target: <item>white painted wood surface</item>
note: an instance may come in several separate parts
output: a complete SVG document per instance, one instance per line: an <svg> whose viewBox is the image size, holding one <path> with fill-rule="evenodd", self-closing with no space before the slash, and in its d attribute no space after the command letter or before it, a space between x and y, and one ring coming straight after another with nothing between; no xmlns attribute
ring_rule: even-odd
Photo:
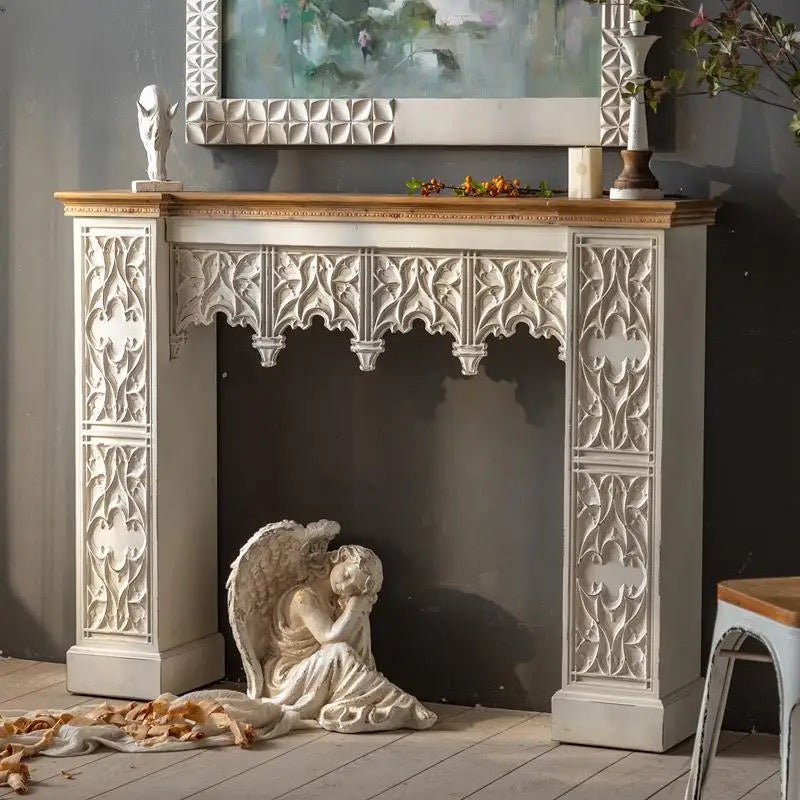
<svg viewBox="0 0 800 800"><path fill-rule="evenodd" d="M75 219L77 396L78 642L68 655L70 689L141 698L198 687L222 676L221 637L216 632L216 402L214 338L208 328L221 312L231 324L250 328L263 365L273 366L292 328L307 328L318 316L330 330L347 330L361 370L375 370L386 334L407 332L421 319L428 332L450 335L464 374L475 374L493 339L526 330L535 337L555 337L567 366L566 394L563 681L552 702L554 736L563 742L663 752L694 732L700 700L700 593L704 352L695 345L704 337L705 224L619 228L600 214L601 227L433 223L424 216L401 223L366 221L364 210L339 221L300 222L251 218L232 198L225 219L160 210L156 219L136 218L134 212Z"/></svg>
<svg viewBox="0 0 800 800"><path fill-rule="evenodd" d="M231 747L204 751L134 755L99 751L89 756L60 759L40 757L30 760L33 778L32 796L67 798L71 800L136 800L147 797L168 800L195 798L269 798L285 800L464 800L506 800L517 796L529 800L683 800L689 766L690 740L664 755L558 744L550 739L550 715L437 705L434 709L441 721L429 731L345 736L314 730L297 732L246 750ZM708 787L708 800L778 800L778 738L773 736L723 732ZM90 700L66 692L65 666L0 660L0 697L13 696L15 707L33 709L45 698L51 707L68 708ZM14 794L0 790L0 800L9 800Z"/></svg>
<svg viewBox="0 0 800 800"><path fill-rule="evenodd" d="M216 402L215 343L213 333L204 330L182 364L169 362L169 304L157 300L170 295L170 278L163 220L119 219L108 224L78 219L74 221L76 366L76 644L67 653L69 690L79 693L93 691L117 697L151 698L167 691L181 693L224 677L224 641L217 631L216 570Z"/></svg>

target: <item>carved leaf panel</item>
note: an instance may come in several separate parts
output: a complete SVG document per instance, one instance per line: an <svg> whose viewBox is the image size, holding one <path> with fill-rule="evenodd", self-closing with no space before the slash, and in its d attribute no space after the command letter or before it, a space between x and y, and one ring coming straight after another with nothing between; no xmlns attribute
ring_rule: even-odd
<svg viewBox="0 0 800 800"><path fill-rule="evenodd" d="M359 252L324 252L301 250L292 251L286 250L277 252L272 281L272 335L278 335L288 327L308 329L315 316L319 316L330 330L349 330L357 338L359 331L360 309L359 279L361 267L361 257Z"/></svg>
<svg viewBox="0 0 800 800"><path fill-rule="evenodd" d="M525 323L533 336L555 336L565 348L567 262L562 258L531 258L520 256L481 257L477 259L475 270L475 312L476 322L475 343L483 342L489 335L511 337L519 323Z"/></svg>
<svg viewBox="0 0 800 800"><path fill-rule="evenodd" d="M308 328L317 315L329 329L351 331L354 341L350 343L364 371L373 370L387 332L408 332L419 319L430 333L449 333L465 376L477 373L477 365L487 352L485 341L489 335L510 336L522 322L534 337L557 337L562 359L565 351L567 260L563 253L533 255L371 250L319 250L311 248L229 248L176 245L172 251L172 308L171 357L177 357L190 326L213 324L215 313L222 311L233 325L249 325L255 333L253 341L265 366L272 366L284 346L286 328Z"/></svg>
<svg viewBox="0 0 800 800"><path fill-rule="evenodd" d="M448 333L458 342L462 341L463 279L466 257L462 254L429 255L414 253L404 254L376 253L374 261L374 270L372 300L373 322L373 339L379 339L387 332L409 332L415 320L423 320L428 333Z"/></svg>
<svg viewBox="0 0 800 800"><path fill-rule="evenodd" d="M193 324L211 325L217 312L223 313L232 326L250 326L255 333L260 333L262 314L262 251L252 249L240 250L234 248L225 250L176 247L173 252L173 270L175 314L175 333L180 333Z"/></svg>
<svg viewBox="0 0 800 800"><path fill-rule="evenodd" d="M649 582L650 478L646 476L631 476L578 471L575 477L576 484L574 546L575 581L573 610L574 640L573 673L578 676L596 676L645 682L649 677Z"/></svg>
<svg viewBox="0 0 800 800"><path fill-rule="evenodd" d="M84 624L87 632L123 634L145 636L150 632L149 619L148 534L150 521L148 492L149 448L145 445L91 443L84 446L85 481L84 510L85 561L84 565L85 607Z"/></svg>
<svg viewBox="0 0 800 800"><path fill-rule="evenodd" d="M576 443L579 448L639 452L648 452L651 446L652 404L652 361L651 357L653 276L656 256L655 245L649 241L641 246L600 246L588 245L579 247L579 290L576 341L578 349L576 395Z"/></svg>
<svg viewBox="0 0 800 800"><path fill-rule="evenodd" d="M145 424L148 419L147 383L148 377L148 351L146 331L148 313L147 298L149 278L149 238L142 231L127 235L84 235L82 239L84 271L83 317L84 331L84 406L82 413L86 421L100 423L124 423Z"/></svg>

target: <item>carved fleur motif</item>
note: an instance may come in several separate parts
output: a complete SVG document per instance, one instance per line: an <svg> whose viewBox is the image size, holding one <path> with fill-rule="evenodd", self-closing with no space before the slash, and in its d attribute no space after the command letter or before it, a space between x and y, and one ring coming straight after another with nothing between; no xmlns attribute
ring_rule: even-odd
<svg viewBox="0 0 800 800"><path fill-rule="evenodd" d="M616 474L599 474L580 471L576 474L575 541L574 661L573 670L576 675L621 678L645 681L648 677L648 619L649 611L648 566L649 562L648 541L650 505L650 479L645 476L628 476Z"/></svg>
<svg viewBox="0 0 800 800"><path fill-rule="evenodd" d="M287 327L307 329L316 315L322 319L327 328L334 330L349 330L354 336L358 336L360 311L359 304L359 287L360 257L358 252L334 253L299 251L279 251L273 273L272 294L272 335L280 335Z"/></svg>
<svg viewBox="0 0 800 800"><path fill-rule="evenodd" d="M533 336L555 337L561 342L560 355L564 359L566 320L566 293L567 267L565 259L548 257L532 258L510 256L506 257L478 257L476 265L475 313L476 317L476 342L483 342L490 334L499 337L512 335L519 323L525 324Z"/></svg>
<svg viewBox="0 0 800 800"><path fill-rule="evenodd" d="M146 339L148 275L149 243L147 235L101 236L86 235L82 238L84 267L84 414L88 422L145 424L148 414L146 386L147 382L148 358Z"/></svg>
<svg viewBox="0 0 800 800"><path fill-rule="evenodd" d="M610 247L587 245L579 247L579 297L577 343L578 353L576 399L577 443L580 448L643 452L650 449L652 375L651 350L652 320L652 278L656 246L648 241L644 246Z"/></svg>
<svg viewBox="0 0 800 800"><path fill-rule="evenodd" d="M84 504L85 534L85 628L92 632L145 635L149 632L148 605L148 531L149 517L148 484L148 447L95 443L84 447L86 482Z"/></svg>
<svg viewBox="0 0 800 800"><path fill-rule="evenodd" d="M423 321L428 332L439 334L448 333L460 342L463 298L462 283L463 255L439 255L378 253L375 257L373 295L373 339L382 338L386 332L409 332L417 319Z"/></svg>
<svg viewBox="0 0 800 800"><path fill-rule="evenodd" d="M174 312L173 335L180 335L192 324L211 324L217 312L224 314L231 326L248 326L257 334L261 329L262 253L258 250L232 248L226 251L178 246L173 249L172 269L173 273L173 301L176 305Z"/></svg>

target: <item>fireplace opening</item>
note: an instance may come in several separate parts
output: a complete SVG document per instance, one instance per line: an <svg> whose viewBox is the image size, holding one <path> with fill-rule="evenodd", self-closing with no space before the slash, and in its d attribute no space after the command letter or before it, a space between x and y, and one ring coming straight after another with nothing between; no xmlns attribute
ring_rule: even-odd
<svg viewBox="0 0 800 800"><path fill-rule="evenodd" d="M554 340L532 341L523 325L511 339L489 341L489 353L476 377L463 378L448 337L430 336L419 322L410 334L388 336L375 373L360 373L346 334L331 334L317 319L310 330L288 332L287 346L272 369L261 368L247 331L218 324L219 562L220 630L226 635L226 671L228 680L243 680L242 666L227 624L224 586L230 564L247 537L267 522L289 517L304 523L327 516L343 525L338 541L372 547L383 560L386 581L372 616L373 647L377 662L390 679L425 701L546 711L561 682L563 529L564 368Z"/></svg>

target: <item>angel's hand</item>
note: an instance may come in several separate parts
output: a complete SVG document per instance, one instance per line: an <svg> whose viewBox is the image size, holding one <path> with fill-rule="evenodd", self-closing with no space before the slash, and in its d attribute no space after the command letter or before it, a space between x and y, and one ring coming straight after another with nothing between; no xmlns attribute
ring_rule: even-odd
<svg viewBox="0 0 800 800"><path fill-rule="evenodd" d="M368 619L371 602L366 595L356 595L348 597L343 611L335 621L331 621L329 614L322 606L314 592L306 588L298 591L296 610L303 622L317 641L322 645L339 642L350 642L354 634Z"/></svg>
<svg viewBox="0 0 800 800"><path fill-rule="evenodd" d="M348 598L346 608L352 608L353 612L368 615L370 612L374 603L373 597L371 595L364 593L365 594L354 595Z"/></svg>

